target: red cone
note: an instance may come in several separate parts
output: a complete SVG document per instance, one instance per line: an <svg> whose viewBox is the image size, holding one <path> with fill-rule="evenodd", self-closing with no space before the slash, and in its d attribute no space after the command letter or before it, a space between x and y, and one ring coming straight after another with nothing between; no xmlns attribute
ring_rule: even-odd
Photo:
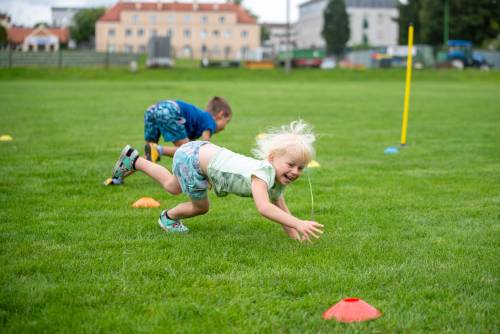
<svg viewBox="0 0 500 334"><path fill-rule="evenodd" d="M333 306L323 313L323 319L327 320L334 319L340 322L359 322L376 319L382 315L380 311L364 301L358 298L345 298Z"/></svg>

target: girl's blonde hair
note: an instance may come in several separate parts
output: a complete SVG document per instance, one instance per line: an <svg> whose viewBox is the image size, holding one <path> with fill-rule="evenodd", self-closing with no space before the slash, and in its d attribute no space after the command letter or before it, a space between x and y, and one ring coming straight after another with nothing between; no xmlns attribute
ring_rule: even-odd
<svg viewBox="0 0 500 334"><path fill-rule="evenodd" d="M315 136L310 125L302 120L292 121L289 125L285 125L278 128L270 129L267 133L259 135L256 140L256 147L251 151L258 159L266 159L272 154L276 154L280 155L287 152L295 155L297 158L306 163L312 160L315 152L314 151L313 144L315 140Z"/></svg>

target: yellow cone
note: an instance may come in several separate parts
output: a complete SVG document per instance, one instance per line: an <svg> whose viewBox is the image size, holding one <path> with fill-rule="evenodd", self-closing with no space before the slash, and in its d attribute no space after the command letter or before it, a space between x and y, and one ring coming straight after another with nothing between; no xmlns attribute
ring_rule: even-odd
<svg viewBox="0 0 500 334"><path fill-rule="evenodd" d="M266 135L263 133L259 133L258 135L257 133L256 139L261 139L265 137Z"/></svg>
<svg viewBox="0 0 500 334"><path fill-rule="evenodd" d="M311 160L309 164L306 166L309 168L319 168L320 166L320 165L317 161L313 160Z"/></svg>
<svg viewBox="0 0 500 334"><path fill-rule="evenodd" d="M0 141L11 141L14 139L9 135L4 135L0 136Z"/></svg>

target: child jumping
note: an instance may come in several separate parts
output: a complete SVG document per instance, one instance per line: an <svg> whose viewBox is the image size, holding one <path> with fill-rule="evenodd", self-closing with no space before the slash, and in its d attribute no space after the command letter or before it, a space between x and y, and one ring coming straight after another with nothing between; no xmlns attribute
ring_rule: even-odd
<svg viewBox="0 0 500 334"><path fill-rule="evenodd" d="M230 193L245 197L252 197L259 214L280 224L291 238L301 241L306 240L311 241L311 237L319 238L322 233L323 225L313 221L298 219L291 214L286 204L283 192L286 186L299 178L305 167L313 157L314 151L313 144L315 137L309 125L300 120L274 130L257 139L256 148L252 151L260 160L244 156L205 141L195 141L184 144L175 153L173 160L173 175L165 168L139 156L138 151L127 145L123 150L113 170L113 178L120 178L136 170L142 171L161 184L170 194L177 195L183 192L190 197L190 201L182 203L161 213L158 222L166 232L187 232L188 228L182 224L181 219L204 214L210 209L207 194L210 184L217 196L225 196Z"/></svg>

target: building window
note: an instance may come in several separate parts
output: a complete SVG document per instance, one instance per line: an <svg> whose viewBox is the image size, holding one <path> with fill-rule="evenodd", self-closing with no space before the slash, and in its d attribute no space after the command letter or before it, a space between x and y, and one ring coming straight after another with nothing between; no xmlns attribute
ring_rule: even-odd
<svg viewBox="0 0 500 334"><path fill-rule="evenodd" d="M151 37L152 36L156 36L157 34L157 30L156 29L152 29L150 32Z"/></svg>
<svg viewBox="0 0 500 334"><path fill-rule="evenodd" d="M213 30L212 35L215 37L219 37L220 33L219 30L215 29L217 30Z"/></svg>
<svg viewBox="0 0 500 334"><path fill-rule="evenodd" d="M145 53L146 51L146 46L142 44L140 45L139 46L139 52L141 53Z"/></svg>
<svg viewBox="0 0 500 334"><path fill-rule="evenodd" d="M226 38L230 38L232 34L231 30L225 30L224 33L224 37Z"/></svg>
<svg viewBox="0 0 500 334"><path fill-rule="evenodd" d="M225 17L224 16L220 16L218 19L218 21L220 24L224 24L225 22Z"/></svg>
<svg viewBox="0 0 500 334"><path fill-rule="evenodd" d="M144 34L144 29L140 28L137 30L137 36L143 36Z"/></svg>
<svg viewBox="0 0 500 334"><path fill-rule="evenodd" d="M172 23L176 20L175 19L174 15L168 15L167 17L167 21L168 23Z"/></svg>
<svg viewBox="0 0 500 334"><path fill-rule="evenodd" d="M185 23L189 23L191 20L191 16L189 15L185 15L184 17L184 21Z"/></svg>
<svg viewBox="0 0 500 334"><path fill-rule="evenodd" d="M125 44L124 49L125 52L128 53L133 53L133 46L128 44Z"/></svg>
<svg viewBox="0 0 500 334"><path fill-rule="evenodd" d="M205 15L201 17L201 23L204 24L208 23L208 17Z"/></svg>
<svg viewBox="0 0 500 334"><path fill-rule="evenodd" d="M174 30L172 29L168 29L167 32L167 36L169 37L173 37L174 33Z"/></svg>
<svg viewBox="0 0 500 334"><path fill-rule="evenodd" d="M116 32L114 28L110 28L109 30L108 28L108 36L111 37L115 36L116 34Z"/></svg>
<svg viewBox="0 0 500 334"><path fill-rule="evenodd" d="M132 36L132 30L130 29L126 29L125 32L125 36L129 37Z"/></svg>
<svg viewBox="0 0 500 334"><path fill-rule="evenodd" d="M363 29L368 29L369 25L368 19L365 17L363 19Z"/></svg>
<svg viewBox="0 0 500 334"><path fill-rule="evenodd" d="M200 32L200 37L203 39L207 37L208 35L208 31L206 29L202 29Z"/></svg>
<svg viewBox="0 0 500 334"><path fill-rule="evenodd" d="M363 44L367 45L369 44L369 40L367 35L365 34L367 33L363 33L362 38Z"/></svg>
<svg viewBox="0 0 500 334"><path fill-rule="evenodd" d="M156 19L157 21L156 15L151 15L150 18L150 23L155 24L156 24Z"/></svg>
<svg viewBox="0 0 500 334"><path fill-rule="evenodd" d="M242 31L241 32L241 36L243 39L247 39L248 37L248 31L244 30Z"/></svg>
<svg viewBox="0 0 500 334"><path fill-rule="evenodd" d="M191 37L191 33L190 29L185 29L184 32L184 36L185 38L189 38Z"/></svg>
<svg viewBox="0 0 500 334"><path fill-rule="evenodd" d="M111 53L115 52L116 48L114 44L108 44L107 51Z"/></svg>
<svg viewBox="0 0 500 334"><path fill-rule="evenodd" d="M203 58L204 56L205 58L208 51L208 49L206 45L204 44L203 43L201 50Z"/></svg>
<svg viewBox="0 0 500 334"><path fill-rule="evenodd" d="M131 19L132 21L132 23L138 23L138 15L133 15Z"/></svg>

